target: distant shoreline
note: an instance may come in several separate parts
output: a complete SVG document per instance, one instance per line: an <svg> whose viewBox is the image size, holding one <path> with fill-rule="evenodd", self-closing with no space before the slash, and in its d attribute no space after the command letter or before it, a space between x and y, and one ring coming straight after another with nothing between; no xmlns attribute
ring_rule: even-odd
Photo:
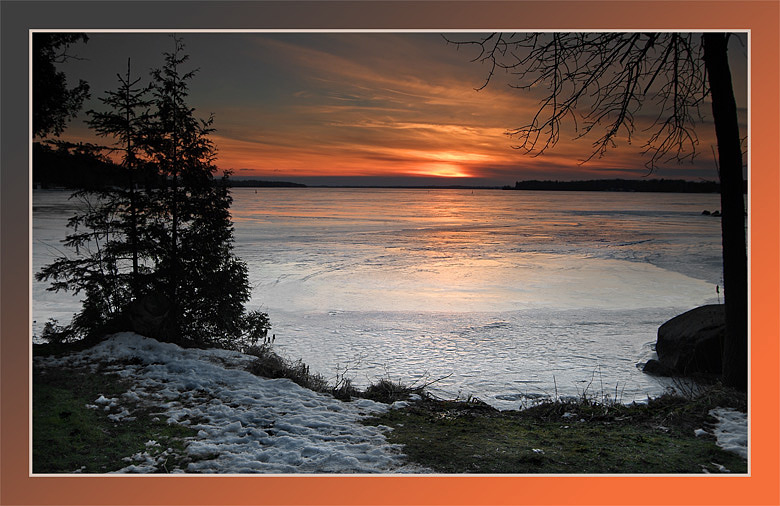
<svg viewBox="0 0 780 506"><path fill-rule="evenodd" d="M662 179L640 180L614 179L599 179L597 180L571 181L530 180L516 182L514 187L505 188L517 190L552 191L590 191L613 192L650 192L673 193L720 193L720 183L712 181L691 181L679 179Z"/></svg>
<svg viewBox="0 0 780 506"><path fill-rule="evenodd" d="M307 187L307 185L300 183L281 181L276 181L256 180L252 179L248 180L241 180L230 178L228 181L228 187L238 187L261 188L292 188Z"/></svg>
<svg viewBox="0 0 780 506"><path fill-rule="evenodd" d="M444 185L388 185L328 184L308 185L304 184L278 181L265 181L247 180L239 181L231 180L229 184L233 187L266 188L272 187L281 188L297 187L301 188L338 189L377 189L442 190L514 190L537 191L576 191L599 192L647 192L670 193L719 193L719 183L707 181L699 182L680 180L631 180L611 179L605 180L571 181L545 181L533 180L516 182L514 186Z"/></svg>
<svg viewBox="0 0 780 506"><path fill-rule="evenodd" d="M516 182L514 186L446 185L429 185L325 184L312 185L287 181L273 181L248 179L235 179L229 178L227 185L232 188L306 188L329 189L394 189L417 190L499 190L550 191L607 192L641 192L664 193L720 193L720 184L712 181L696 181L659 179L647 180L602 179L597 180L575 181L529 180ZM77 185L68 185L34 182L33 189L70 190L80 189ZM747 181L745 181L745 191L747 191Z"/></svg>

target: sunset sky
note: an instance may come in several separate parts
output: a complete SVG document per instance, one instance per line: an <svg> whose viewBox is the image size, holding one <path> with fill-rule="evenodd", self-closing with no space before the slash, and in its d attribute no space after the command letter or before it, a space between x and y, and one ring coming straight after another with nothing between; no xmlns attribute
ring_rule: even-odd
<svg viewBox="0 0 780 506"><path fill-rule="evenodd" d="M639 178L648 175L640 153L641 142L621 143L605 157L580 166L578 162L591 154L591 138L573 141L574 132L563 133L556 148L537 158L512 148L517 143L504 132L526 122L538 103L539 96L509 88L510 76L500 75L485 90L474 91L483 84L487 68L471 61L474 51L447 44L439 33L374 33L180 33L190 59L184 70L200 68L190 85L189 104L200 118L214 112L219 169L232 169L234 176L319 184L420 184L507 185L523 179L552 179ZM163 65L163 52L173 50L171 36L161 33L91 33L89 43L74 45L70 51L81 58L59 66L68 74L71 87L79 78L90 82L92 97L83 110L102 108L97 98L118 86L116 74L125 72L129 56L134 74L148 82L149 70ZM706 122L698 127L700 153L694 164L669 164L658 169L651 177L715 180L717 176L710 146L715 146L712 125ZM747 47L731 44L732 67L739 107L745 124ZM98 142L84 125L84 113L61 135L64 139ZM449 35L457 39L475 38L478 34Z"/></svg>

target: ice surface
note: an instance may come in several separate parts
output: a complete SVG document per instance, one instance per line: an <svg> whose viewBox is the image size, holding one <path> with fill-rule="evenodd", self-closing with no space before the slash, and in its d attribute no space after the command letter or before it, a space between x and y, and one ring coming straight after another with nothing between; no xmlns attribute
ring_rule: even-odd
<svg viewBox="0 0 780 506"><path fill-rule="evenodd" d="M234 189L231 213L235 222L236 254L248 263L253 305L270 314L278 350L292 360L299 358L328 378L347 368L357 386L387 375L407 383L440 379L432 388L444 396L476 396L499 408L516 408L539 396L576 395L584 391L630 401L661 393L667 385L638 371L637 364L650 358L658 327L667 320L694 307L718 301L715 285L721 285L720 220L700 214L703 209L717 209L718 195L491 191L306 189ZM36 270L53 258L73 204L64 192L34 191L33 265ZM65 324L79 307L78 299L45 291L45 284L33 283L33 330L37 336L50 316Z"/></svg>
<svg viewBox="0 0 780 506"><path fill-rule="evenodd" d="M165 408L164 417L171 423L186 424L198 431L197 436L189 441L186 451L191 456L200 458L177 472L200 473L370 473L426 472L422 468L406 465L398 447L387 442L382 428L362 425L359 421L368 415L385 411L390 406L363 399L347 403L305 389L286 379L267 379L255 376L243 369L253 357L230 351L185 349L130 333L120 333L91 349L59 358L35 358L40 366L103 366L105 371L119 373L132 382L129 392L113 399L101 395L94 401L95 405L113 408L108 418L117 423L131 419L132 412L122 403L125 398ZM159 443L149 440L146 451L127 457L128 466L119 471L126 473L153 473L171 451L149 453Z"/></svg>

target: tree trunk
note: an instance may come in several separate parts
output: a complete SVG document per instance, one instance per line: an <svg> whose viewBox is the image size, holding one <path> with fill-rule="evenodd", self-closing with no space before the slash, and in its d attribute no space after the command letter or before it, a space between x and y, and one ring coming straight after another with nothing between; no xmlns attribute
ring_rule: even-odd
<svg viewBox="0 0 780 506"><path fill-rule="evenodd" d="M176 167L176 155L174 146L174 169L172 183L171 237L170 258L170 272L169 283L171 310L171 338L174 342L178 342L179 338L179 327L180 321L179 316L178 285L179 281L178 276L179 265L178 250L178 229L179 225L178 206L178 175Z"/></svg>
<svg viewBox="0 0 780 506"><path fill-rule="evenodd" d="M132 294L134 298L138 298L140 294L139 269L138 246L138 233L137 204L135 192L135 188L134 173L136 168L134 163L130 162L135 160L132 142L132 135L133 131L130 114L131 111L130 106L131 101L130 92L131 83L130 68L130 58L128 58L127 65L127 70L125 94L125 104L127 105L125 121L127 138L126 141L126 166L128 170L130 190L131 224L131 231L130 238L132 254L132 279L131 284Z"/></svg>
<svg viewBox="0 0 780 506"><path fill-rule="evenodd" d="M135 183L133 175L134 166L129 169L130 200L131 214L131 231L130 238L132 254L132 276L131 287L133 297L138 298L140 294L139 264L138 241L138 205L135 190Z"/></svg>
<svg viewBox="0 0 780 506"><path fill-rule="evenodd" d="M721 192L723 262L726 321L727 333L723 350L723 384L746 391L748 379L747 369L748 361L747 253L745 231L745 212L743 190L743 169L738 120L727 54L727 36L723 33L705 33L703 37L704 57L712 99L712 108L717 138Z"/></svg>

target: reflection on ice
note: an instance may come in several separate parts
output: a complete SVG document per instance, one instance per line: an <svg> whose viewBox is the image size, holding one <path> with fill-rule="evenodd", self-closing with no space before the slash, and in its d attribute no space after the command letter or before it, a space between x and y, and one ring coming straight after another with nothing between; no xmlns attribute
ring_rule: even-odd
<svg viewBox="0 0 780 506"><path fill-rule="evenodd" d="M327 377L348 364L358 385L387 374L405 381L444 378L431 388L442 396L476 396L500 408L512 408L529 399L552 394L577 395L590 382L629 401L660 392L664 385L638 371L635 363L646 359L660 323L697 305L716 301L715 284L721 284L720 236L718 219L700 216L701 210L717 207L717 195L629 194L547 192L427 190L235 189L233 209L237 255L248 263L254 304L271 314L278 350L292 358L299 358ZM51 246L64 236L69 204L65 192L34 192L33 268L37 270L52 258ZM35 282L33 288L35 332L52 316L66 323L79 302L65 294L52 294Z"/></svg>

